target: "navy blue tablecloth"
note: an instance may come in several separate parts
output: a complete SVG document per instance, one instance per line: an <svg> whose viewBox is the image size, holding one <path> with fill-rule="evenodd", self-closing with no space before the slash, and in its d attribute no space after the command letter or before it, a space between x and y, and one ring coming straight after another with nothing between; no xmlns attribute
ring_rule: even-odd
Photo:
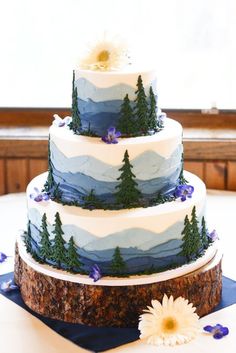
<svg viewBox="0 0 236 353"><path fill-rule="evenodd" d="M15 290L13 291L0 293L26 310L39 319L45 324L52 329L65 338L71 341L81 347L96 352L100 352L117 347L124 344L137 340L139 337L139 332L137 328L126 328L92 327L79 324L73 324L67 323L57 320L46 318L34 312L25 305L23 301L19 290ZM216 311L236 303L236 282L226 277L223 277L223 289L221 303L213 310ZM0 282L7 281L13 278L13 272L0 276Z"/></svg>

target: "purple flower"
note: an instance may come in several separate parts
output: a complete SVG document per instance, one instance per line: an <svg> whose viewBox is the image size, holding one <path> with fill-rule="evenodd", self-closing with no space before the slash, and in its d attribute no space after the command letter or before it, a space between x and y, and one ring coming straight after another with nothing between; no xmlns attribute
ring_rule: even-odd
<svg viewBox="0 0 236 353"><path fill-rule="evenodd" d="M207 235L210 239L212 242L213 242L218 239L219 239L218 235L215 229L212 231L213 232L207 234Z"/></svg>
<svg viewBox="0 0 236 353"><path fill-rule="evenodd" d="M89 276L91 278L95 281L94 282L98 281L102 276L101 270L97 264L94 264L91 269Z"/></svg>
<svg viewBox="0 0 236 353"><path fill-rule="evenodd" d="M71 121L71 117L67 116L65 118L61 118L58 114L54 114L53 116L54 118L53 125L59 127L67 126Z"/></svg>
<svg viewBox="0 0 236 353"><path fill-rule="evenodd" d="M2 263L6 260L8 256L5 254L1 252L0 253L0 263Z"/></svg>
<svg viewBox="0 0 236 353"><path fill-rule="evenodd" d="M50 198L48 193L40 191L37 187L34 187L34 192L30 194L30 198L37 202L46 201L50 200L48 199Z"/></svg>
<svg viewBox="0 0 236 353"><path fill-rule="evenodd" d="M190 185L182 184L184 185L180 185L176 187L175 191L175 195L177 198L181 198L181 201L185 201L187 197L188 198L191 198L192 196L193 191L194 193L194 187Z"/></svg>
<svg viewBox="0 0 236 353"><path fill-rule="evenodd" d="M10 292L10 291L18 289L18 286L14 284L12 280L8 280L10 281L5 281L1 283L0 288L3 292Z"/></svg>
<svg viewBox="0 0 236 353"><path fill-rule="evenodd" d="M226 327L224 327L220 324L215 324L217 325L213 326L208 325L203 328L205 331L211 333L215 339L220 339L224 336L228 335L229 331L230 330Z"/></svg>
<svg viewBox="0 0 236 353"><path fill-rule="evenodd" d="M102 141L106 142L108 144L117 144L118 142L117 137L118 139L121 135L121 134L118 130L116 133L116 129L115 127L111 127L107 130L107 132L108 130L107 135L102 137Z"/></svg>

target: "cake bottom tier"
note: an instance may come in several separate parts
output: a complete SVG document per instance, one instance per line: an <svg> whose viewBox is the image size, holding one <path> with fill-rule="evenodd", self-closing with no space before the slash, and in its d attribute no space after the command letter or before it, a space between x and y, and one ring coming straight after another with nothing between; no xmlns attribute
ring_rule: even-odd
<svg viewBox="0 0 236 353"><path fill-rule="evenodd" d="M36 312L47 317L73 323L78 323L100 327L103 326L112 327L133 327L137 326L139 317L151 302L154 299L161 301L164 294L171 295L175 298L181 296L188 300L196 307L196 311L199 316L203 316L209 313L219 302L221 298L222 285L221 254L218 250L216 254L207 264L200 268L183 276L153 283L140 285L112 286L105 286L72 282L53 277L37 271L32 266L21 257L16 244L15 273L15 281L20 287L22 297L26 305Z"/></svg>

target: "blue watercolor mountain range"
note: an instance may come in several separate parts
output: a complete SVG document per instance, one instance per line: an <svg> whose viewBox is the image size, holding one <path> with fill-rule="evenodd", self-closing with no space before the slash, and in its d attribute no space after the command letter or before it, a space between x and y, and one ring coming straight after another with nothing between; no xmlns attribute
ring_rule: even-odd
<svg viewBox="0 0 236 353"><path fill-rule="evenodd" d="M133 107L135 96L135 88L125 84L120 84L105 88L96 87L88 80L84 78L79 78L75 83L78 93L78 106L80 113L81 122L82 126L82 130L86 131L89 129L98 136L102 136L106 135L108 129L112 126L117 127L122 103L126 94L128 94L131 101L131 106ZM147 97L149 94L149 87L145 87ZM153 87L155 87L155 82L152 83Z"/></svg>
<svg viewBox="0 0 236 353"><path fill-rule="evenodd" d="M159 234L143 229L139 229L135 228L109 235L103 238L99 238L73 225L63 225L62 228L65 234L63 236L68 243L69 238L73 236L77 248L76 250L84 266L83 269L87 272L95 262L99 265L104 273L109 273L115 248L119 246L123 258L126 263L127 269L127 273L134 273L146 270L152 267L164 268L175 264L182 264L186 259L180 255L182 241L181 239L181 232L183 228L183 222L178 222L163 232ZM39 248L41 221L41 214L35 209L30 209L31 228L31 232L36 250L40 249ZM52 241L54 237L52 231L54 227L48 223L48 229ZM161 243L164 238L165 242Z"/></svg>
<svg viewBox="0 0 236 353"><path fill-rule="evenodd" d="M119 170L121 165L115 166L111 166L89 155L67 158L52 141L50 147L51 155L51 163L55 182L59 184L59 188L62 192L62 202L81 200L84 196L89 194L92 189L94 190L96 195L104 201L112 202L118 183L117 179L120 174ZM180 144L167 160L153 151L147 151L142 154L131 161L133 167L133 171L136 176L136 180L139 189L142 193L144 198L148 198L152 197L161 191L163 194L167 194L174 190L181 170L181 163L182 145Z"/></svg>

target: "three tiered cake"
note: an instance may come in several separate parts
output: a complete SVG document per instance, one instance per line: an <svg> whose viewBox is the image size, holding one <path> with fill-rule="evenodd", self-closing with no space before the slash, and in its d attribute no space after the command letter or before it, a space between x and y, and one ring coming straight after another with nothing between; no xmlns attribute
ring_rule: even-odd
<svg viewBox="0 0 236 353"><path fill-rule="evenodd" d="M72 117L61 118L57 115L49 131L49 171L33 179L27 187L28 215L28 228L24 235L17 239L15 279L21 289L22 296L26 304L35 311L43 315L61 320L99 326L136 326L139 316L153 298L161 300L164 294L184 297L195 305L200 316L206 314L219 302L221 293L221 258L212 232L208 231L204 216L206 193L205 184L196 176L183 170L182 126L177 122L168 118L157 107L156 78L154 70L138 71L131 68L125 69L109 70L95 66L91 69L80 69L73 72Z"/></svg>

